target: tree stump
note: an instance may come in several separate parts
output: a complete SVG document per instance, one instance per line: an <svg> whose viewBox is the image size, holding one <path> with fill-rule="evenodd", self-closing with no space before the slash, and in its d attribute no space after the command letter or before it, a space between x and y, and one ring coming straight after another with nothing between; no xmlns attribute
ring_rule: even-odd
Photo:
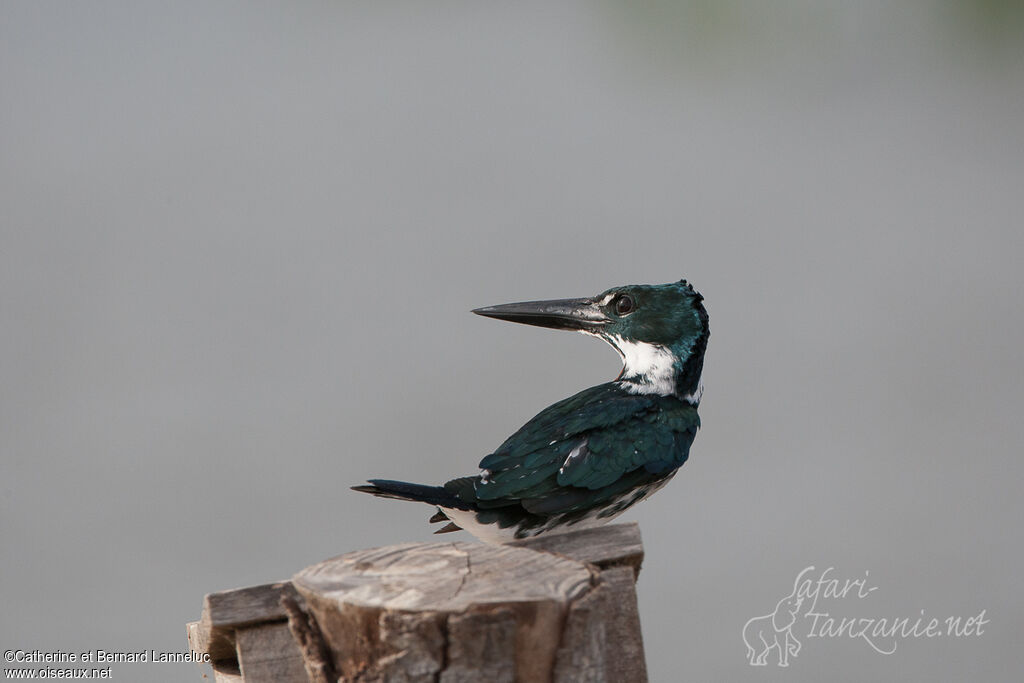
<svg viewBox="0 0 1024 683"><path fill-rule="evenodd" d="M193 650L210 653L219 681L332 682L466 683L479 681L541 683L647 681L634 584L643 553L637 526L628 524L569 533L501 546L464 542L405 544L348 553L302 570L289 582L208 595L202 619L188 628Z"/></svg>

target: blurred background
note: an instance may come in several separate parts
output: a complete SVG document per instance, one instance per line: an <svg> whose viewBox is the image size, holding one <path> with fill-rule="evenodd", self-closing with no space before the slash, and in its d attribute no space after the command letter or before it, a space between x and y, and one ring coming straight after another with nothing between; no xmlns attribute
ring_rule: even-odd
<svg viewBox="0 0 1024 683"><path fill-rule="evenodd" d="M703 424L686 467L670 486L625 517L641 523L648 554L638 587L651 680L1019 680L1023 631L1021 455L1024 211L1024 3L990 0L735 0L479 3L7 2L0 10L0 649L184 651L186 622L198 618L204 593L285 578L307 565L351 549L430 538L429 508L368 498L347 488L371 476L434 482L475 471L478 460L545 405L617 374L618 357L597 340L477 318L468 309L516 300L592 295L614 285L690 279L706 297L712 332L704 375ZM748 618L768 613L808 564L856 579L868 571L877 590L866 600L834 604L833 612L862 617L970 616L986 608L989 625L979 638L904 641L887 657L854 639L808 639L788 670L750 668L740 633ZM197 666L122 664L114 667L114 680L197 681Z"/></svg>

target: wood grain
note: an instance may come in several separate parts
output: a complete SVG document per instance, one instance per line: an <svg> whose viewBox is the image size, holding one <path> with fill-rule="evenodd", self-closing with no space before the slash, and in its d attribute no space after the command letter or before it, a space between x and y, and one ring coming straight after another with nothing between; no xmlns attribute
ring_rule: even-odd
<svg viewBox="0 0 1024 683"><path fill-rule="evenodd" d="M237 636L237 652L241 674L245 683L309 683L302 652L293 638L287 622L273 622L238 630Z"/></svg>
<svg viewBox="0 0 1024 683"><path fill-rule="evenodd" d="M581 599L572 604L556 659L554 670L554 683L645 683L647 676L634 583L633 569L629 566L619 566L602 571L594 588Z"/></svg>
<svg viewBox="0 0 1024 683"><path fill-rule="evenodd" d="M236 661L232 660L224 660L213 664L214 679L215 683L245 683Z"/></svg>
<svg viewBox="0 0 1024 683"><path fill-rule="evenodd" d="M393 681L399 683L469 683L479 681L502 683L645 683L646 670L635 591L636 574L644 558L640 532L636 524L621 524L520 541L502 546L460 542L400 545L363 550L336 557L298 572L292 580L206 595L200 620L187 625L190 648L211 655L216 680L228 683L305 683Z"/></svg>
<svg viewBox="0 0 1024 683"><path fill-rule="evenodd" d="M348 604L397 610L460 612L471 606L493 602L524 602L571 599L589 586L590 574L581 563L546 553L540 553L514 547L461 542L450 543L406 544L357 551L331 559L303 570L293 578L293 583L303 598L312 593L322 598L336 597Z"/></svg>
<svg viewBox="0 0 1024 683"><path fill-rule="evenodd" d="M516 547L463 543L402 544L350 553L306 569L292 578L295 586L318 621L342 675L352 678L371 667L396 680L431 681L449 667L454 681L465 672L481 670L487 664L482 656L487 647L449 647L450 615L504 611L515 625L515 647L512 651L518 681L548 681L569 603L590 589L594 574L582 563L559 556ZM495 626L485 632L496 639L509 627L496 617L477 617ZM456 628L465 626L457 620Z"/></svg>
<svg viewBox="0 0 1024 683"><path fill-rule="evenodd" d="M210 655L212 661L236 659L235 633L239 628L267 622L287 620L287 615L281 604L282 596L298 598L290 582L285 581L213 593L205 595L201 617L195 628L189 630L190 647L196 652Z"/></svg>
<svg viewBox="0 0 1024 683"><path fill-rule="evenodd" d="M639 527L636 523L624 523L518 540L509 545L556 553L583 562L589 563L602 568L624 565L632 566L638 575L644 556L643 544Z"/></svg>

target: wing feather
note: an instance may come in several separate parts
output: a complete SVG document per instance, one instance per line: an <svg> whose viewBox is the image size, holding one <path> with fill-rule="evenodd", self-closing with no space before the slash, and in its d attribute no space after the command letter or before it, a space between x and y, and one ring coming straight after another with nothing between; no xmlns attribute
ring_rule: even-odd
<svg viewBox="0 0 1024 683"><path fill-rule="evenodd" d="M614 383L594 387L553 405L535 417L479 463L486 476L474 478L473 491L482 508L518 505L534 515L549 515L585 509L664 476L684 463L699 424L695 408L675 398L628 393Z"/></svg>

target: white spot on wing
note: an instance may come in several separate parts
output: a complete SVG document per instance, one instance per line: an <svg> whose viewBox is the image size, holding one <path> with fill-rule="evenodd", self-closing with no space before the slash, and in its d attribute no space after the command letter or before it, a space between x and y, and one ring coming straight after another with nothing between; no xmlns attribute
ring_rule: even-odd
<svg viewBox="0 0 1024 683"><path fill-rule="evenodd" d="M587 439L583 439L578 445L573 448L559 469L559 474L563 474L566 467L570 466L575 461L579 459L583 450L589 441Z"/></svg>

